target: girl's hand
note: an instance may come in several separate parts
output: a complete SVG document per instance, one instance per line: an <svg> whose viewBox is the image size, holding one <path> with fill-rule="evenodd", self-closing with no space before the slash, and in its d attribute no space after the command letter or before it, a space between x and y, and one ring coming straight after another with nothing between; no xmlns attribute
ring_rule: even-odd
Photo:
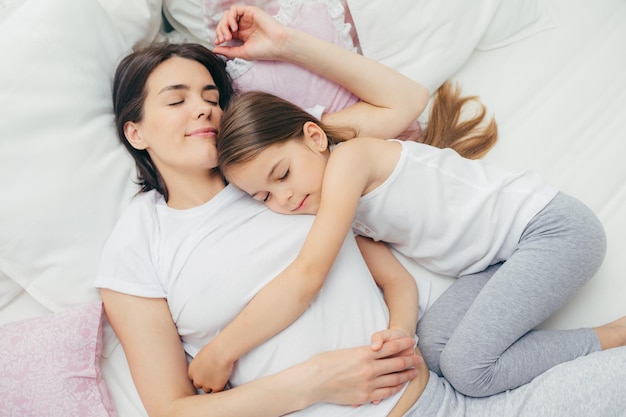
<svg viewBox="0 0 626 417"><path fill-rule="evenodd" d="M278 60L286 53L283 49L290 30L261 9L250 6L233 6L225 12L216 29L216 46L213 50L214 53L223 55L230 59L238 57L248 60L265 59ZM239 42L232 42L232 45L224 46L223 44L234 40Z"/></svg>
<svg viewBox="0 0 626 417"><path fill-rule="evenodd" d="M374 351L378 351L383 347L384 343L392 340L401 338L412 337L404 331L399 329L391 328L392 329L387 329L376 332L371 336L371 343L370 348ZM411 348L411 353L415 346L414 344Z"/></svg>
<svg viewBox="0 0 626 417"><path fill-rule="evenodd" d="M380 401L400 391L404 384L417 376L416 367L422 359L413 352L414 338L402 337L384 343L378 351L374 351L367 346L349 349L344 349L323 353L312 358L313 365L311 384L307 384L308 394L313 394L315 402L324 401L338 404L353 405Z"/></svg>
<svg viewBox="0 0 626 417"><path fill-rule="evenodd" d="M234 362L224 358L218 350L215 343L211 342L202 348L191 362L188 371L188 375L197 389L201 389L207 393L218 392L224 389L232 372Z"/></svg>

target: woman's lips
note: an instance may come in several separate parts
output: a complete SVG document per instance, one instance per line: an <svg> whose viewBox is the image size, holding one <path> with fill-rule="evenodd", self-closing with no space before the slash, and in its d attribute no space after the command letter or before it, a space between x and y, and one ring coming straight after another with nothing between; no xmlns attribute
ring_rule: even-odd
<svg viewBox="0 0 626 417"><path fill-rule="evenodd" d="M217 132L215 128L201 128L188 133L187 132L187 136L198 136L213 137L215 136Z"/></svg>

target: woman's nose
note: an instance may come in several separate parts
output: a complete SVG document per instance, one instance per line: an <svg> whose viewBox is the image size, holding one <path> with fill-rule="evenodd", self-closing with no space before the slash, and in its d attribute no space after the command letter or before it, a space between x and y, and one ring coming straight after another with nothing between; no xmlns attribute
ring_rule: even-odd
<svg viewBox="0 0 626 417"><path fill-rule="evenodd" d="M212 112L212 107L210 104L203 100L201 100L197 108L197 118L203 118L203 117L207 118L211 116Z"/></svg>

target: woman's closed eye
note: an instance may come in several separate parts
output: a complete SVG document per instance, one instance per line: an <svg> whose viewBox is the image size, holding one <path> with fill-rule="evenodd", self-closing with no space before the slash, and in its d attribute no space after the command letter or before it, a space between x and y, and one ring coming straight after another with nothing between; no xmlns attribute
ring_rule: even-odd
<svg viewBox="0 0 626 417"><path fill-rule="evenodd" d="M208 90L203 93L202 98L204 101L214 106L219 105L219 95L216 90Z"/></svg>
<svg viewBox="0 0 626 417"><path fill-rule="evenodd" d="M290 172L289 169L287 169L284 174L280 177L278 179L279 181L283 181L286 180L289 175Z"/></svg>

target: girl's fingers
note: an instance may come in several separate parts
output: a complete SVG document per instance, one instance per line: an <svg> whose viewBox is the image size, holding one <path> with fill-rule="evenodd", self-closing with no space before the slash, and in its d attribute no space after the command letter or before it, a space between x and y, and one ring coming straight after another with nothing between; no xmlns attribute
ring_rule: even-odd
<svg viewBox="0 0 626 417"><path fill-rule="evenodd" d="M414 346L414 339L407 337L404 337L396 339L384 343L381 349L377 351L377 357L382 358L396 355Z"/></svg>

